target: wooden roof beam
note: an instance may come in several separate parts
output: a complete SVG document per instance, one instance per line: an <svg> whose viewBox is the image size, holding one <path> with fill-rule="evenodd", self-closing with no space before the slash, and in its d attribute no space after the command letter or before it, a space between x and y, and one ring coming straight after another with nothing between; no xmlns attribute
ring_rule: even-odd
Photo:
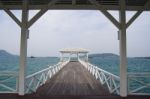
<svg viewBox="0 0 150 99"><path fill-rule="evenodd" d="M17 22L18 26L22 27L21 26L21 23L19 19L9 10L8 9L4 9L4 10L15 22L16 24Z"/></svg>
<svg viewBox="0 0 150 99"><path fill-rule="evenodd" d="M76 5L76 0L72 0L72 5Z"/></svg>
<svg viewBox="0 0 150 99"><path fill-rule="evenodd" d="M138 17L138 15L139 17L144 10L144 8L148 7L150 4L150 0L148 0L144 6L143 9L137 11L131 19L127 22L126 27L127 29Z"/></svg>
<svg viewBox="0 0 150 99"><path fill-rule="evenodd" d="M8 9L5 8L1 1L0 2L0 6L3 6L5 12L14 20L16 24L19 24L17 25L21 27L21 23L19 19Z"/></svg>
<svg viewBox="0 0 150 99"><path fill-rule="evenodd" d="M46 6L42 9L30 20L28 24L28 28L30 28L42 15L49 10L49 6L51 6L55 4L58 0L54 0L50 1L47 5L44 5Z"/></svg>
<svg viewBox="0 0 150 99"><path fill-rule="evenodd" d="M101 11L114 25L119 29L120 28L120 24L109 12L105 9L104 9L103 5L102 5L95 0L89 0L93 5L97 6L97 9Z"/></svg>

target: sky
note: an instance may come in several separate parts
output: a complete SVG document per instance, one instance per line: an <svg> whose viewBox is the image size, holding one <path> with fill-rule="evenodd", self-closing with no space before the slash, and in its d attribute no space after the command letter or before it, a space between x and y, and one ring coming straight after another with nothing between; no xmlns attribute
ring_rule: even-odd
<svg viewBox="0 0 150 99"><path fill-rule="evenodd" d="M63 48L84 48L88 49L91 53L114 53L119 55L119 49L118 30L100 11L96 10L93 11L89 10L51 10L46 13L33 25L29 28L30 32L28 42L28 56L59 56L59 50ZM150 12L143 12L127 30L127 56L129 57L146 56L150 56L150 27L149 29L150 23ZM20 49L20 34L21 34L19 26L3 11L0 11L0 49L6 50L7 51L13 54L15 54L19 55ZM20 21L21 17L21 11L12 11L19 19ZM118 21L118 12L116 11L108 11L114 16ZM30 11L29 15L29 19L31 19L33 15L34 15L39 11ZM127 12L127 22L135 12Z"/></svg>

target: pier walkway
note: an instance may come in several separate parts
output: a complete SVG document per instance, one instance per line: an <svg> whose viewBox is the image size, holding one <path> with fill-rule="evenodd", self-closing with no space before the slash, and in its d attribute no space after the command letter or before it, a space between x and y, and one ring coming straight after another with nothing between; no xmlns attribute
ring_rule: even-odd
<svg viewBox="0 0 150 99"><path fill-rule="evenodd" d="M20 96L17 94L10 93L6 93L0 94L0 99L149 99L150 97L148 96L140 96L142 95L136 96L129 96L125 98L123 98L118 95L114 94L110 94L109 90L105 87L101 85L101 83L97 80L95 78L80 62L71 62L71 61L67 64L58 72L52 77L46 81L46 83L39 87L36 91L36 92L24 95L25 96Z"/></svg>
<svg viewBox="0 0 150 99"><path fill-rule="evenodd" d="M70 62L65 66L61 69L61 70L42 86L37 89L36 94L45 96L60 95L76 95L74 96L81 95L108 95L110 94L108 90L101 85L99 81L95 79L95 77L91 74L90 73L87 69L78 62Z"/></svg>
<svg viewBox="0 0 150 99"><path fill-rule="evenodd" d="M127 75L128 79L128 88L127 86L128 91L128 95L125 97L120 96L120 86L121 88L120 81L121 81L120 77L102 69L92 64L88 61L88 51L83 49L64 49L60 51L61 53L60 61L56 64L52 66L48 64L48 67L25 77L25 91L24 89L25 94L23 95L18 94L19 90L17 81L18 77L16 73L2 73L0 74L2 78L5 78L0 81L0 85L4 90L0 92L0 99L125 99L150 99L149 86L149 82L145 82L145 81L149 81L150 74L148 73L129 74ZM16 80L15 88L10 86L9 84L12 83L12 78L14 81ZM67 57L63 54L70 55ZM138 87L135 87L137 84L138 82ZM72 56L72 54L76 56L76 57ZM78 55L82 53L82 56ZM143 79L147 79L148 80L143 80Z"/></svg>

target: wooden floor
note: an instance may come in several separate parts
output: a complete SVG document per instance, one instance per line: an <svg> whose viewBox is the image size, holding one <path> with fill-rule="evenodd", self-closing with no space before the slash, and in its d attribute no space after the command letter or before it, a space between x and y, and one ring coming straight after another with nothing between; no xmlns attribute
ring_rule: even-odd
<svg viewBox="0 0 150 99"><path fill-rule="evenodd" d="M36 93L38 95L46 96L50 96L57 95L57 96L62 95L71 95L75 96L82 95L104 95L110 95L109 91L100 84L98 80L96 80L94 76L90 74L90 72L86 69L78 62L70 62L63 68L45 84L43 86L39 87Z"/></svg>
<svg viewBox="0 0 150 99"><path fill-rule="evenodd" d="M33 94L22 96L20 96L16 94L0 94L0 99L150 99L150 96L129 96L125 98L123 98L119 96L112 95L106 96L92 96L94 95L88 96L38 96Z"/></svg>

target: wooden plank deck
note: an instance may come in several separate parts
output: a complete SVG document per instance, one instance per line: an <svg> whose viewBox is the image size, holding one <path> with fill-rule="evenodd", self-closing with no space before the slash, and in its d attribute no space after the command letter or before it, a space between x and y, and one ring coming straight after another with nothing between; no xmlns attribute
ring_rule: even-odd
<svg viewBox="0 0 150 99"><path fill-rule="evenodd" d="M110 95L109 91L101 85L99 81L95 79L95 77L94 76L90 74L90 72L86 69L78 62L70 62L63 68L45 84L43 86L39 87L36 93L36 94L44 96L62 95L72 95L76 96L81 95Z"/></svg>
<svg viewBox="0 0 150 99"><path fill-rule="evenodd" d="M119 96L112 95L106 96L91 96L93 95L89 96L38 96L33 94L29 94L24 96L20 96L16 94L10 94L6 93L8 94L0 94L0 99L150 99L150 96L136 96L132 95L134 96L129 96L125 98L123 98Z"/></svg>
<svg viewBox="0 0 150 99"><path fill-rule="evenodd" d="M71 62L63 68L44 85L39 88L36 93L29 94L23 95L25 96L20 96L17 94L6 93L2 94L1 92L0 97L0 99L150 99L150 96L129 96L125 98L119 97L121 96L109 94L109 92L103 87L100 84L82 65L80 63L76 62Z"/></svg>
<svg viewBox="0 0 150 99"><path fill-rule="evenodd" d="M66 95L60 96L38 96L34 94L29 94L22 96L20 96L16 94L10 94L6 93L8 94L0 94L0 99L150 99L150 96L142 96L144 95L136 96L129 96L125 98L123 98L119 96L112 95L104 96L92 96L94 95L86 96L64 96Z"/></svg>

